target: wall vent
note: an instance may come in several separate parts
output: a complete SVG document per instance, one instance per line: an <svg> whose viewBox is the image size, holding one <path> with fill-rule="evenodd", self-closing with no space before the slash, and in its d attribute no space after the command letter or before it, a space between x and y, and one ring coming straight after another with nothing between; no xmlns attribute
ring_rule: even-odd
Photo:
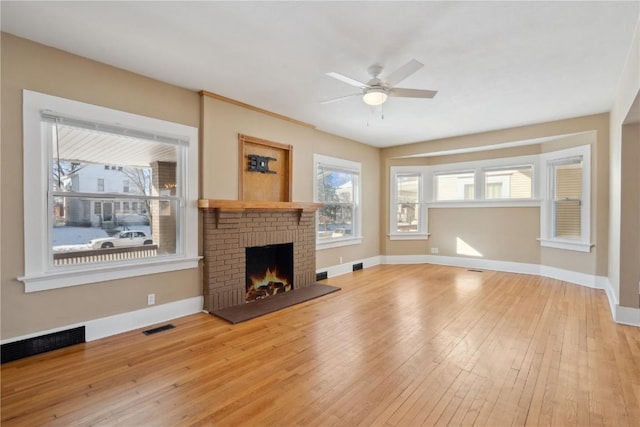
<svg viewBox="0 0 640 427"><path fill-rule="evenodd" d="M322 272L316 273L316 281L319 281L324 280L328 278L328 273L329 272L326 271Z"/></svg>
<svg viewBox="0 0 640 427"><path fill-rule="evenodd" d="M19 341L9 343L1 345L1 363L4 363L58 349L85 342L85 326L75 328L48 334Z"/></svg>
<svg viewBox="0 0 640 427"><path fill-rule="evenodd" d="M169 324L143 331L144 336L145 335L150 335L161 332L167 330L175 328L176 327L172 324Z"/></svg>
<svg viewBox="0 0 640 427"><path fill-rule="evenodd" d="M362 270L363 268L363 263L361 262L359 263L353 264L353 271Z"/></svg>

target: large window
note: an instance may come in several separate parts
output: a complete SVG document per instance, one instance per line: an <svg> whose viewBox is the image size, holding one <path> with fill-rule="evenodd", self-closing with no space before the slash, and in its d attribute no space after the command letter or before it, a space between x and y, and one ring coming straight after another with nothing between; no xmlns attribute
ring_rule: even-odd
<svg viewBox="0 0 640 427"><path fill-rule="evenodd" d="M315 173L314 200L325 205L317 211L317 247L321 248L360 243L360 180L361 168L360 163L319 155L314 155Z"/></svg>
<svg viewBox="0 0 640 427"><path fill-rule="evenodd" d="M27 291L40 290L197 266L197 129L186 126L31 92L24 92L25 174L25 277L21 278L25 283ZM33 190L38 188L47 189L41 193Z"/></svg>
<svg viewBox="0 0 640 427"><path fill-rule="evenodd" d="M541 212L541 245L551 247L589 252L591 248L590 234L590 147L589 145L548 153L542 155L546 171L543 177L546 193Z"/></svg>

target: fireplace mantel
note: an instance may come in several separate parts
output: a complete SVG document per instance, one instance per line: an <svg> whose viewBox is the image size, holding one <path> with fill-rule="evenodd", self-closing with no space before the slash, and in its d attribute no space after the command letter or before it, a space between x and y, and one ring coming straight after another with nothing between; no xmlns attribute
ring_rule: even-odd
<svg viewBox="0 0 640 427"><path fill-rule="evenodd" d="M265 210L304 211L315 211L323 206L323 203L303 202L288 202L266 201L227 200L215 199L200 199L198 202L198 208L203 209L232 210Z"/></svg>

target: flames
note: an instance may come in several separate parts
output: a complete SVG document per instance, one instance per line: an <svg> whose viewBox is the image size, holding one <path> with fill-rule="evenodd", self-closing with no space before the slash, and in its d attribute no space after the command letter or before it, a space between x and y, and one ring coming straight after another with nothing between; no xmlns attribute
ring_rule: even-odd
<svg viewBox="0 0 640 427"><path fill-rule="evenodd" d="M283 277L278 274L277 268L267 268L267 269L262 277L250 276L251 285L247 286L246 301L251 301L268 297L277 293L286 292L293 288L286 277Z"/></svg>

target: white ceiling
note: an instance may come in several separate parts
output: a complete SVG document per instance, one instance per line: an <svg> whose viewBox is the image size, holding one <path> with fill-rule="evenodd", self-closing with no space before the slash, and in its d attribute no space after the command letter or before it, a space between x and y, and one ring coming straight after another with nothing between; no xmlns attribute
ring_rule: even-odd
<svg viewBox="0 0 640 427"><path fill-rule="evenodd" d="M323 131L382 147L610 111L640 13L640 1L510 2L176 2L1 2L2 31L196 91L205 90L314 125ZM322 105L320 101L352 93L358 90L325 75L332 71L363 81L368 81L367 68L374 63L385 67L384 75L414 58L426 65L397 86L440 91L433 99L390 98L381 111L365 105L359 97Z"/></svg>

